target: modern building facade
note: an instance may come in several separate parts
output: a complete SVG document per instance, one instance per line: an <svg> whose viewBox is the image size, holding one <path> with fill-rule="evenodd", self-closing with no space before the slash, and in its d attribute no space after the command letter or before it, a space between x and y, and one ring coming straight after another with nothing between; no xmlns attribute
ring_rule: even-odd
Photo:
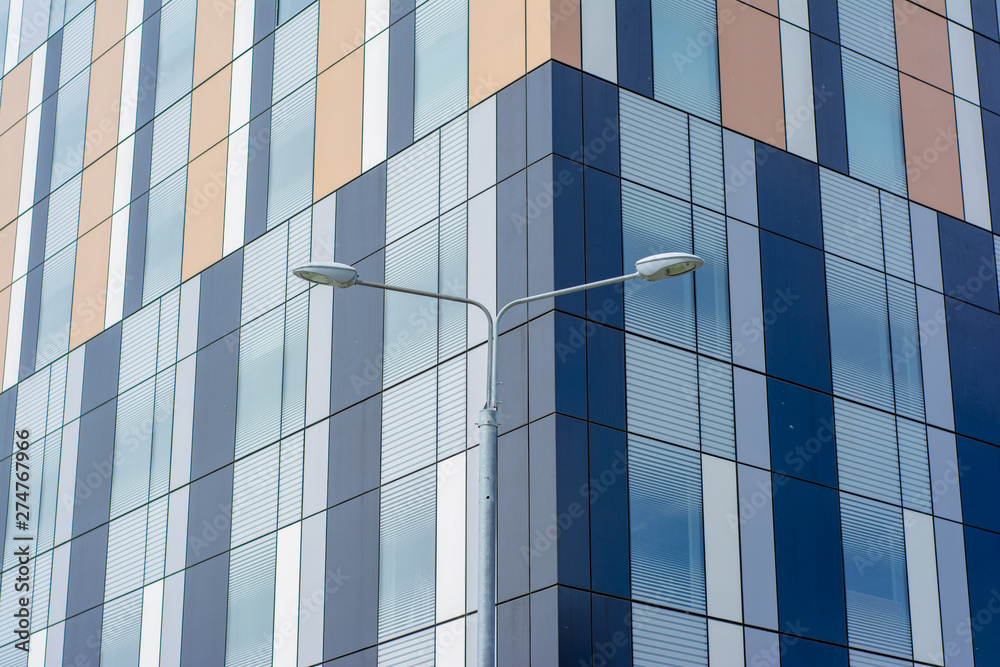
<svg viewBox="0 0 1000 667"><path fill-rule="evenodd" d="M1000 410L1000 38L993 0L17 0L0 0L0 422L0 494L7 510L0 590L0 666L472 666L476 639L478 449L474 416L486 397L485 321L474 309L358 287L339 291L294 279L290 269L309 260L354 263L365 279L476 298L494 309L518 297L628 273L635 259L661 251L695 252L707 262L694 276L589 291L511 311L500 336L498 659L500 665L987 667L1000 664Z"/></svg>

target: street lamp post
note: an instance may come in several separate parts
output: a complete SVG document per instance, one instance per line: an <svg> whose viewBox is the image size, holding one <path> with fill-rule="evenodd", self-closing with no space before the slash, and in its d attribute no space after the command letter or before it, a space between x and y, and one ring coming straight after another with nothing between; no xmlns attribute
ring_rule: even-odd
<svg viewBox="0 0 1000 667"><path fill-rule="evenodd" d="M480 451L479 506L478 656L478 667L494 667L496 652L496 491L497 487L498 381L497 361L500 319L510 310L519 305L628 281L636 278L652 282L689 273L703 265L703 260L695 255L683 253L663 253L637 260L635 273L517 299L502 307L494 317L487 307L473 299L362 280L353 266L339 263L309 263L296 268L292 272L300 278L314 283L342 288L357 285L463 303L479 308L485 315L488 323L487 340L487 398L485 407L479 411L478 420Z"/></svg>

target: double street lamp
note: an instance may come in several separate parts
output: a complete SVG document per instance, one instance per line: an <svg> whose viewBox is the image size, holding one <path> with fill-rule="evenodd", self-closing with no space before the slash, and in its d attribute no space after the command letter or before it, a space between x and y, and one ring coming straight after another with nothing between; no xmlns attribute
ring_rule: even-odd
<svg viewBox="0 0 1000 667"><path fill-rule="evenodd" d="M353 266L340 263L309 263L293 269L293 273L301 279L318 284L346 288L356 285L462 303L479 308L485 315L488 323L487 396L486 405L478 414L480 453L479 502L478 662L478 667L493 667L495 660L496 626L496 526L497 518L496 499L497 479L498 385L497 360L500 319L511 309L519 305L636 279L652 282L689 273L703 266L703 260L695 255L683 253L663 253L641 259L635 263L635 273L526 297L512 301L499 310L495 318L484 304L468 298L362 280Z"/></svg>

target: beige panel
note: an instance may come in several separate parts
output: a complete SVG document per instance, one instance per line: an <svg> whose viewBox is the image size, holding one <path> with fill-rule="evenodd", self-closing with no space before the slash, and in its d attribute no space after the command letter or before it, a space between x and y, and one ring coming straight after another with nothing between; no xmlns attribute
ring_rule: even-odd
<svg viewBox="0 0 1000 667"><path fill-rule="evenodd" d="M720 80L723 125L754 138L784 149L785 142L781 61L778 19L735 0L718 0Z"/></svg>
<svg viewBox="0 0 1000 667"><path fill-rule="evenodd" d="M223 141L188 165L188 169L183 248L182 280L186 280L222 258L224 229L227 150L228 141Z"/></svg>
<svg viewBox="0 0 1000 667"><path fill-rule="evenodd" d="M14 220L0 230L0 287L6 287L12 282L17 220ZM0 350L5 349L0 346ZM0 353L0 358L4 354Z"/></svg>
<svg viewBox="0 0 1000 667"><path fill-rule="evenodd" d="M779 16L779 11L778 0L741 0L746 4L753 6L774 16Z"/></svg>
<svg viewBox="0 0 1000 667"><path fill-rule="evenodd" d="M947 20L906 0L895 0L895 11L896 37L899 70L949 92L952 92L952 81Z"/></svg>
<svg viewBox="0 0 1000 667"><path fill-rule="evenodd" d="M577 68L582 68L581 41L581 23L580 0L551 0L550 12L551 20L551 58Z"/></svg>
<svg viewBox="0 0 1000 667"><path fill-rule="evenodd" d="M900 87L909 198L960 219L964 217L960 164L953 96L909 76L900 74Z"/></svg>
<svg viewBox="0 0 1000 667"><path fill-rule="evenodd" d="M226 66L232 58L235 9L234 0L199 0L197 8L195 56L193 85L196 86Z"/></svg>
<svg viewBox="0 0 1000 667"><path fill-rule="evenodd" d="M3 79L0 101L0 133L5 132L26 115L28 99L32 56L30 55L8 73Z"/></svg>
<svg viewBox="0 0 1000 667"><path fill-rule="evenodd" d="M525 73L525 0L492 0L488 2L471 2L469 10L469 107L487 98Z"/></svg>
<svg viewBox="0 0 1000 667"><path fill-rule="evenodd" d="M111 220L107 220L78 240L75 273L72 317L70 331L70 349L77 347L102 331L104 327L111 229Z"/></svg>
<svg viewBox="0 0 1000 667"><path fill-rule="evenodd" d="M11 290L7 287L0 291L0 350L5 351L9 319L9 313ZM0 353L0 377L2 377L5 358L5 353Z"/></svg>
<svg viewBox="0 0 1000 667"><path fill-rule="evenodd" d="M552 48L552 41L550 11L550 0L526 0L525 5L526 59L526 70L529 71L537 67L551 58Z"/></svg>
<svg viewBox="0 0 1000 667"><path fill-rule="evenodd" d="M87 130L84 153L84 165L90 164L117 144L124 45L124 41L121 41L100 58L93 63L91 70L87 117Z"/></svg>
<svg viewBox="0 0 1000 667"><path fill-rule="evenodd" d="M9 130L0 136L0 226L14 219L18 215L19 194L23 157L26 121L22 119Z"/></svg>
<svg viewBox="0 0 1000 667"><path fill-rule="evenodd" d="M365 25L365 0L320 0L319 15L318 71L323 71L346 56L364 43Z"/></svg>
<svg viewBox="0 0 1000 667"><path fill-rule="evenodd" d="M121 40L125 36L126 19L128 0L100 0L96 4L92 54L92 58L96 59L105 53L110 48ZM222 0L212 0L217 3Z"/></svg>
<svg viewBox="0 0 1000 667"><path fill-rule="evenodd" d="M363 49L359 49L324 72L317 78L317 102L316 117L324 120L316 126L315 147L314 201L317 201L359 175L361 171L361 147L363 76Z"/></svg>
<svg viewBox="0 0 1000 667"><path fill-rule="evenodd" d="M946 6L946 0L915 0L916 3L945 17L947 13Z"/></svg>
<svg viewBox="0 0 1000 667"><path fill-rule="evenodd" d="M78 235L82 236L110 217L113 211L113 202L116 160L116 149L113 149L83 171L83 175Z"/></svg>
<svg viewBox="0 0 1000 667"><path fill-rule="evenodd" d="M193 91L189 158L197 157L227 136L229 127L229 112L231 77L232 68L228 66Z"/></svg>

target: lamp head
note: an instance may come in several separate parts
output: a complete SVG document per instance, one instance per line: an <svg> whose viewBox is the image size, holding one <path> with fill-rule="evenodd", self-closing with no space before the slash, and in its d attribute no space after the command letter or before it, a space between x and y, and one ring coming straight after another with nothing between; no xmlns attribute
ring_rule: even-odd
<svg viewBox="0 0 1000 667"><path fill-rule="evenodd" d="M294 275L304 280L323 285L330 285L340 288L346 288L356 284L358 272L354 267L343 263L327 262L317 262L301 265L293 270Z"/></svg>
<svg viewBox="0 0 1000 667"><path fill-rule="evenodd" d="M663 253L643 258L636 262L636 269L641 279L652 282L671 277L679 276L693 271L701 267L705 262L699 257L690 253Z"/></svg>

